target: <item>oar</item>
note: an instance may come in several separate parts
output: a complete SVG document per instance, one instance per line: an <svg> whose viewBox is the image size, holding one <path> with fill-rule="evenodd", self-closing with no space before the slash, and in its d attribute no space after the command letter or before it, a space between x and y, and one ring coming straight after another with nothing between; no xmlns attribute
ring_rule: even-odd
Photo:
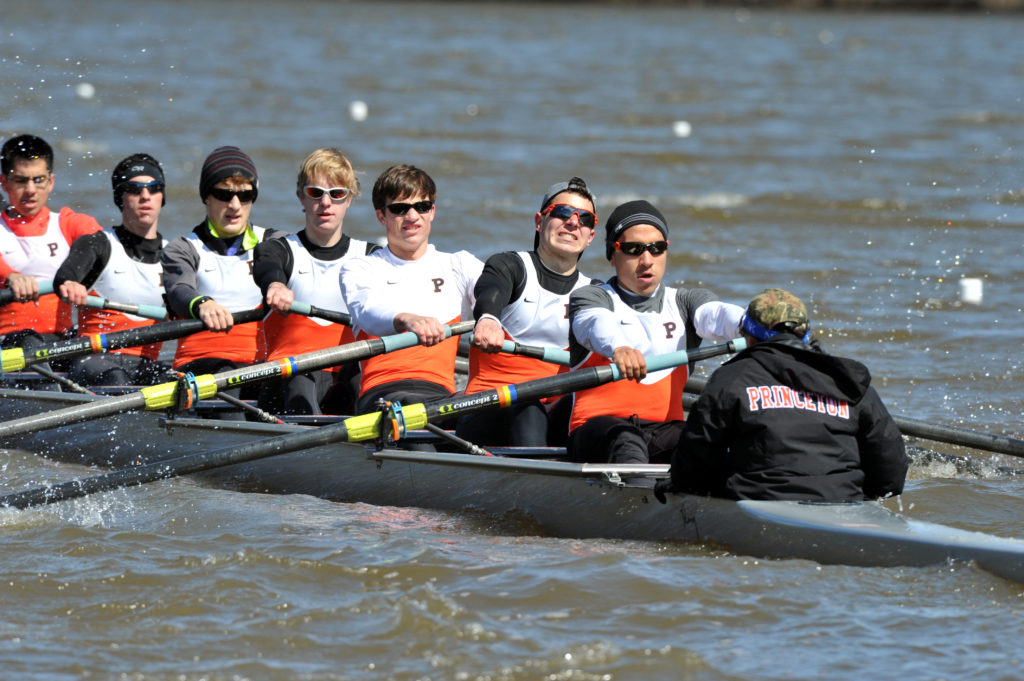
<svg viewBox="0 0 1024 681"><path fill-rule="evenodd" d="M97 309L103 309L127 313L146 318L157 320L164 320L168 317L165 307L143 304L132 304L113 301L102 297L94 296L87 296L86 307Z"/></svg>
<svg viewBox="0 0 1024 681"><path fill-rule="evenodd" d="M290 307L290 312L309 317L316 317L328 321L348 326L352 325L351 315L339 311L322 309L303 302L293 301Z"/></svg>
<svg viewBox="0 0 1024 681"><path fill-rule="evenodd" d="M510 340L505 340L500 351L510 354L528 357L564 366L570 366L569 352L567 350L551 347L526 345ZM472 334L470 334L470 342L472 342Z"/></svg>
<svg viewBox="0 0 1024 681"><path fill-rule="evenodd" d="M893 415L893 419L902 434L920 438L1018 457L1024 457L1024 440L957 427L943 425L897 415ZM691 376L685 387L685 391L694 394L700 394L706 386L707 379Z"/></svg>
<svg viewBox="0 0 1024 681"><path fill-rule="evenodd" d="M0 290L0 307L8 304L14 302L14 293L12 289L7 288ZM52 281L48 282L40 282L38 286L40 296L53 293L53 286Z"/></svg>
<svg viewBox="0 0 1024 681"><path fill-rule="evenodd" d="M0 507L23 509L111 490L257 460L280 454L341 442L354 442L370 440L381 436L382 412L371 412L332 424L248 443L114 471L104 474L0 496ZM595 387L622 378L616 366L611 365L587 368L468 395L446 398L392 409L390 416L392 431L421 427L433 420L490 408L508 406L520 400L533 400ZM740 351L747 345L742 338L731 342L689 352L679 351L647 358L647 366L649 373L723 354ZM474 323L470 321L463 332L471 330ZM399 427L394 424L399 420L404 423Z"/></svg>
<svg viewBox="0 0 1024 681"><path fill-rule="evenodd" d="M149 386L139 391L0 423L0 441L11 436L40 431L136 410L162 410L176 407L180 401L185 404L211 398L220 391L276 378L281 378L360 360L418 344L418 337L412 331L399 334L358 341L345 345L311 352L280 360L258 364L215 374L188 376L186 380ZM446 335L453 336L472 331L474 322L467 321L444 327Z"/></svg>
<svg viewBox="0 0 1024 681"><path fill-rule="evenodd" d="M178 320L106 334L97 334L60 341L50 345L32 348L11 348L0 351L0 360L3 372L17 371L36 363L61 358L70 358L92 354L98 354L116 349L151 344L180 338L206 329L205 323L198 319ZM233 313L234 324L249 323L259 321L266 314L262 307Z"/></svg>

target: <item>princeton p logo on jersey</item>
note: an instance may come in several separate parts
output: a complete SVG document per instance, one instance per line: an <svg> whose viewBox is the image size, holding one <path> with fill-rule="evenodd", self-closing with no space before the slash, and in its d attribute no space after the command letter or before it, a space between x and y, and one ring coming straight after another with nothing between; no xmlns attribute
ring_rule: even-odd
<svg viewBox="0 0 1024 681"><path fill-rule="evenodd" d="M58 243L54 242L47 243L47 247L50 253L50 257L56 257L59 247Z"/></svg>
<svg viewBox="0 0 1024 681"><path fill-rule="evenodd" d="M434 285L434 293L440 293L443 286L445 282L444 278L438 277L431 280Z"/></svg>

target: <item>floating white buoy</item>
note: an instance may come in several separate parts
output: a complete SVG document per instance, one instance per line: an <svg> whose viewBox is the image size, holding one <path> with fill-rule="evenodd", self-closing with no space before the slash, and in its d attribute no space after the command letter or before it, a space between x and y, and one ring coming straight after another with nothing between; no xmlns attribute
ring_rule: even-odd
<svg viewBox="0 0 1024 681"><path fill-rule="evenodd" d="M366 119L368 114L368 106L364 101L356 100L349 103L349 114L352 119L356 121L362 121Z"/></svg>
<svg viewBox="0 0 1024 681"><path fill-rule="evenodd" d="M688 121L682 120L674 122L672 126L673 132L675 136L683 138L691 136L692 130L692 126Z"/></svg>
<svg viewBox="0 0 1024 681"><path fill-rule="evenodd" d="M91 84L87 82L80 82L75 87L75 92L77 96L83 99L91 99L95 94L95 87Z"/></svg>
<svg viewBox="0 0 1024 681"><path fill-rule="evenodd" d="M983 283L982 279L976 278L962 278L959 282L959 297L961 302L976 305L981 304L983 297Z"/></svg>

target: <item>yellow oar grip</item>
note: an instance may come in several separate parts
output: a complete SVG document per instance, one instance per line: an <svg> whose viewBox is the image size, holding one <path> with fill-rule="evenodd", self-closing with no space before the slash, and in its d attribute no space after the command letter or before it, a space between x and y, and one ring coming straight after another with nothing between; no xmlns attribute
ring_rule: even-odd
<svg viewBox="0 0 1024 681"><path fill-rule="evenodd" d="M378 437L380 430L380 426L381 412L371 412L365 414L348 418L344 422L346 427L347 437L349 442L357 442L371 440Z"/></svg>
<svg viewBox="0 0 1024 681"><path fill-rule="evenodd" d="M424 427L428 422L425 406L423 403L408 405L403 405L402 409L407 429L416 429Z"/></svg>
<svg viewBox="0 0 1024 681"><path fill-rule="evenodd" d="M176 390L178 386L178 382L169 382L141 389L145 404L145 408L149 410L167 409L176 406ZM214 397L218 390L215 376L210 374L195 376L195 382L198 389L198 399L206 399Z"/></svg>
<svg viewBox="0 0 1024 681"><path fill-rule="evenodd" d="M2 361L2 368L3 372L9 372L18 371L25 368L26 364L25 360L24 351L22 348L3 349L0 353L0 361Z"/></svg>
<svg viewBox="0 0 1024 681"><path fill-rule="evenodd" d="M382 412L371 412L366 414L348 418L344 421L347 431L347 438L349 442L357 442L375 439L380 435ZM402 407L402 413L406 429L415 428L420 428L426 425L428 421L424 404L420 403ZM405 433L392 433L392 437L400 437Z"/></svg>

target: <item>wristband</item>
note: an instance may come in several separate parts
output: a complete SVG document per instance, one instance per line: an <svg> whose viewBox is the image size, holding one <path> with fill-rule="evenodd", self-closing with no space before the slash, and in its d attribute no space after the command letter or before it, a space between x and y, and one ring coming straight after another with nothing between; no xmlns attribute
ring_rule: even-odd
<svg viewBox="0 0 1024 681"><path fill-rule="evenodd" d="M210 296L204 295L197 298L191 303L190 308L191 313L193 318L198 318L198 309L200 305L212 299Z"/></svg>

